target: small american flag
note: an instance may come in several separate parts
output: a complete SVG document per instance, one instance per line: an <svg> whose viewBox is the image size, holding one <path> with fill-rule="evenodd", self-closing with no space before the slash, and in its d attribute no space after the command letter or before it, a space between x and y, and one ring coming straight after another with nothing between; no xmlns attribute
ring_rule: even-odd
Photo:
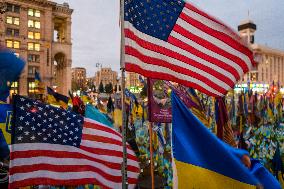
<svg viewBox="0 0 284 189"><path fill-rule="evenodd" d="M250 70L254 63L253 54L243 42L238 34L221 22L192 5L182 0L124 0L125 62L125 67L127 71L135 72L151 78L175 81L189 87L195 88L211 96L224 96L245 73Z"/></svg>
<svg viewBox="0 0 284 189"><path fill-rule="evenodd" d="M12 130L12 140L10 170L10 187L15 188L33 185L72 185L95 184L102 186L104 188L122 188L122 183L121 165L123 160L122 137L118 132L102 124L89 119L85 119L81 116L68 111L66 111L19 96L15 96L14 105L13 119L15 127ZM137 158L132 150L127 145L128 159L127 163L129 188L134 188L140 171Z"/></svg>

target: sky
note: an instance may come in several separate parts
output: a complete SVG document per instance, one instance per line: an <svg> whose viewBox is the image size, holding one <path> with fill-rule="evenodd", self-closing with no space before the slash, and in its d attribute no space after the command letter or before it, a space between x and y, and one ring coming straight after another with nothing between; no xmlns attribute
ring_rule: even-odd
<svg viewBox="0 0 284 189"><path fill-rule="evenodd" d="M120 53L120 39L119 16L119 0L54 0L55 2L60 3L67 2L74 11L72 15L72 37L73 49L72 60L73 64L72 67L86 67L88 76L94 76L98 68L96 68L96 63L100 63L104 67L111 67L114 71L119 71ZM283 50L284 52L284 0L191 0L191 2L209 14L218 18L231 27L236 30L241 21L248 19L253 20L257 27L255 38L256 43L266 45L273 48Z"/></svg>

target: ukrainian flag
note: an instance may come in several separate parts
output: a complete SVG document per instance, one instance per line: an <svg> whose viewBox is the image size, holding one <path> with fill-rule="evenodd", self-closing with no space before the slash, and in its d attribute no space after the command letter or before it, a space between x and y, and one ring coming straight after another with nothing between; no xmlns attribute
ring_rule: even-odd
<svg viewBox="0 0 284 189"><path fill-rule="evenodd" d="M173 126L173 150L174 162L176 166L177 179L178 183L178 188L185 189L190 189L194 188L203 189L245 189L256 188L258 181L241 162L224 144L223 142L214 135L194 116L174 93L172 93L172 110L173 118L172 122Z"/></svg>
<svg viewBox="0 0 284 189"><path fill-rule="evenodd" d="M0 129L1 129L7 143L7 144L11 144L11 128L12 112L12 106L8 104L0 104Z"/></svg>

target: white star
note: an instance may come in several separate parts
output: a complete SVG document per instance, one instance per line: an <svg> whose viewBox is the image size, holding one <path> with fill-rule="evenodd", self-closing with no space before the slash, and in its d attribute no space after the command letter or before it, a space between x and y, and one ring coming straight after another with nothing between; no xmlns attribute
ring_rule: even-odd
<svg viewBox="0 0 284 189"><path fill-rule="evenodd" d="M74 139L77 140L78 138L78 136L75 136Z"/></svg>
<svg viewBox="0 0 284 189"><path fill-rule="evenodd" d="M71 118L69 117L67 117L68 122Z"/></svg>
<svg viewBox="0 0 284 189"><path fill-rule="evenodd" d="M50 133L46 134L49 136L47 137L51 137L51 134Z"/></svg>
<svg viewBox="0 0 284 189"><path fill-rule="evenodd" d="M36 130L36 129L33 125L31 128L33 131Z"/></svg>
<svg viewBox="0 0 284 189"><path fill-rule="evenodd" d="M23 103L25 100L24 98L20 98L20 99Z"/></svg>
<svg viewBox="0 0 284 189"><path fill-rule="evenodd" d="M39 127L42 125L39 123L36 125Z"/></svg>
<svg viewBox="0 0 284 189"><path fill-rule="evenodd" d="M58 126L59 125L55 123L54 126Z"/></svg>
<svg viewBox="0 0 284 189"><path fill-rule="evenodd" d="M54 109L53 111L51 108L50 113L54 113Z"/></svg>
<svg viewBox="0 0 284 189"><path fill-rule="evenodd" d="M48 121L45 119L42 121L45 123Z"/></svg>
<svg viewBox="0 0 284 189"><path fill-rule="evenodd" d="M60 131L62 131L62 128L59 128Z"/></svg>
<svg viewBox="0 0 284 189"><path fill-rule="evenodd" d="M47 116L47 114L48 113L44 112L44 116Z"/></svg>
<svg viewBox="0 0 284 189"><path fill-rule="evenodd" d="M67 126L65 126L65 129L69 129L69 127Z"/></svg>
<svg viewBox="0 0 284 189"><path fill-rule="evenodd" d="M35 140L35 136L33 136L32 135L31 140Z"/></svg>
<svg viewBox="0 0 284 189"><path fill-rule="evenodd" d="M33 116L32 121L35 121L35 118Z"/></svg>
<svg viewBox="0 0 284 189"><path fill-rule="evenodd" d="M68 141L64 139L63 142L64 143L66 143Z"/></svg>
<svg viewBox="0 0 284 189"><path fill-rule="evenodd" d="M26 105L27 107L31 107L31 106L28 102Z"/></svg>
<svg viewBox="0 0 284 189"><path fill-rule="evenodd" d="M54 137L53 141L57 141L56 137L55 139Z"/></svg>
<svg viewBox="0 0 284 189"><path fill-rule="evenodd" d="M44 107L48 108L51 106L47 105Z"/></svg>
<svg viewBox="0 0 284 189"><path fill-rule="evenodd" d="M55 133L57 133L57 130L55 129L52 131Z"/></svg>
<svg viewBox="0 0 284 189"><path fill-rule="evenodd" d="M22 106L19 108L22 110L24 110L24 107Z"/></svg>
<svg viewBox="0 0 284 189"><path fill-rule="evenodd" d="M45 141L48 139L45 137L42 139Z"/></svg>
<svg viewBox="0 0 284 189"><path fill-rule="evenodd" d="M28 112L25 114L28 116L30 116L30 113Z"/></svg>
<svg viewBox="0 0 284 189"><path fill-rule="evenodd" d="M77 116L73 114L73 117L75 117Z"/></svg>
<svg viewBox="0 0 284 189"><path fill-rule="evenodd" d="M62 115L65 116L66 114L66 112L62 112Z"/></svg>
<svg viewBox="0 0 284 189"><path fill-rule="evenodd" d="M79 129L77 128L75 128L75 131L79 131Z"/></svg>
<svg viewBox="0 0 284 189"><path fill-rule="evenodd" d="M47 131L45 130L47 129L42 129L43 132Z"/></svg>
<svg viewBox="0 0 284 189"><path fill-rule="evenodd" d="M59 117L59 115L55 115L55 118L58 119Z"/></svg>
<svg viewBox="0 0 284 189"><path fill-rule="evenodd" d="M25 133L24 131L25 135L29 135L29 132L27 130Z"/></svg>
<svg viewBox="0 0 284 189"><path fill-rule="evenodd" d="M73 131L68 132L72 135L73 135Z"/></svg>
<svg viewBox="0 0 284 189"><path fill-rule="evenodd" d="M65 133L63 134L66 136L69 134Z"/></svg>
<svg viewBox="0 0 284 189"><path fill-rule="evenodd" d="M76 143L73 143L73 146L76 146Z"/></svg>
<svg viewBox="0 0 284 189"><path fill-rule="evenodd" d="M82 122L80 121L82 120L78 119L78 123Z"/></svg>
<svg viewBox="0 0 284 189"><path fill-rule="evenodd" d="M53 126L50 124L47 126L50 128Z"/></svg>
<svg viewBox="0 0 284 189"><path fill-rule="evenodd" d="M17 137L18 141L21 141L23 137L22 136L18 136L20 137Z"/></svg>
<svg viewBox="0 0 284 189"><path fill-rule="evenodd" d="M21 125L19 128L18 126L18 130L21 130L19 131L23 130L23 128Z"/></svg>
<svg viewBox="0 0 284 189"><path fill-rule="evenodd" d="M27 125L29 125L29 122L27 121L24 123Z"/></svg>
<svg viewBox="0 0 284 189"><path fill-rule="evenodd" d="M74 126L74 123L71 123L72 126Z"/></svg>
<svg viewBox="0 0 284 189"><path fill-rule="evenodd" d="M41 115L39 113L38 118L41 118Z"/></svg>
<svg viewBox="0 0 284 189"><path fill-rule="evenodd" d="M51 118L49 118L49 121L53 121L53 119Z"/></svg>
<svg viewBox="0 0 284 189"><path fill-rule="evenodd" d="M22 121L24 118L25 117L21 116L18 118Z"/></svg>
<svg viewBox="0 0 284 189"><path fill-rule="evenodd" d="M36 133L40 136L42 133L38 132L40 133Z"/></svg>
<svg viewBox="0 0 284 189"><path fill-rule="evenodd" d="M63 125L65 123L62 121L59 122Z"/></svg>
<svg viewBox="0 0 284 189"><path fill-rule="evenodd" d="M38 108L41 112L43 109L42 107L38 107Z"/></svg>
<svg viewBox="0 0 284 189"><path fill-rule="evenodd" d="M58 134L58 138L61 138L62 137L61 133L59 136Z"/></svg>
<svg viewBox="0 0 284 189"><path fill-rule="evenodd" d="M69 138L70 141L72 141L72 138Z"/></svg>

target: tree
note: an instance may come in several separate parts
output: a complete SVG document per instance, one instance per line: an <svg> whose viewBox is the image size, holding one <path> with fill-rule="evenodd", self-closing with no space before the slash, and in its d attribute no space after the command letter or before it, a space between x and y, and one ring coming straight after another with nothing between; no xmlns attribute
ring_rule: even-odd
<svg viewBox="0 0 284 189"><path fill-rule="evenodd" d="M110 83L106 85L105 88L105 92L109 94L113 93L113 88L112 83Z"/></svg>
<svg viewBox="0 0 284 189"><path fill-rule="evenodd" d="M104 93L105 91L105 89L102 82L100 82L99 89L99 93Z"/></svg>

